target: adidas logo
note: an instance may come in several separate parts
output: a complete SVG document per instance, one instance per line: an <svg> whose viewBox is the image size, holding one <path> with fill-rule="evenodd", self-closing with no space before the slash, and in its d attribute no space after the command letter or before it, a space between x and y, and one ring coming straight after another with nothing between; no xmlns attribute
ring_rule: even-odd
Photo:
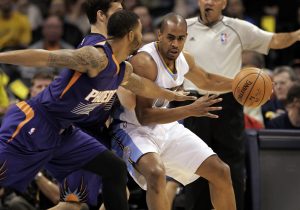
<svg viewBox="0 0 300 210"><path fill-rule="evenodd" d="M192 37L188 40L191 41L195 41L195 39L196 38Z"/></svg>

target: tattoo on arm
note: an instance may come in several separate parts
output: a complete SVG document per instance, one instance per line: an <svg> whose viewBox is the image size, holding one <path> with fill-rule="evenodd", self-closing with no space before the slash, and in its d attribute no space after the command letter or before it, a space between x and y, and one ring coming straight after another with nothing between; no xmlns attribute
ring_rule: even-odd
<svg viewBox="0 0 300 210"><path fill-rule="evenodd" d="M76 50L64 50L54 51L49 53L48 64L51 67L66 67L72 69L77 70L81 72L86 72L90 70L95 70L100 71L104 69L107 65L108 64L108 60L105 54L104 53L100 53L96 48L92 47L83 47L83 48Z"/></svg>

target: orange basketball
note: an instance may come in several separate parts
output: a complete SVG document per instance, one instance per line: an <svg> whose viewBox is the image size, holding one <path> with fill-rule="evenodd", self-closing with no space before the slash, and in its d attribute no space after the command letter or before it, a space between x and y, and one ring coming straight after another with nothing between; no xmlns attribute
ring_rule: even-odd
<svg viewBox="0 0 300 210"><path fill-rule="evenodd" d="M232 91L235 98L240 104L249 107L257 107L264 104L270 99L272 92L272 81L268 75L261 69L256 68L252 67L248 67L242 69L235 77L233 81L232 87Z"/></svg>

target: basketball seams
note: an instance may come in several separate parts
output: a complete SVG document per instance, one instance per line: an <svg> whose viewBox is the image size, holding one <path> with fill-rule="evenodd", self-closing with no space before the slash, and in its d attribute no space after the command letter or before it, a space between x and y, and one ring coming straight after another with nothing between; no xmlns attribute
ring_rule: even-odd
<svg viewBox="0 0 300 210"><path fill-rule="evenodd" d="M269 98L268 98L272 93L272 82L269 76L261 69L260 69L253 67L248 67L250 68L245 68L245 71L242 70L236 75L232 84L232 91L235 98L241 105L251 107L257 107L265 103Z"/></svg>
<svg viewBox="0 0 300 210"><path fill-rule="evenodd" d="M258 72L254 73L250 73L244 76L235 86L235 88L233 93L235 96L238 86L239 88L240 83L242 83L244 79L248 77L250 75L255 74L256 76L257 73Z"/></svg>
<svg viewBox="0 0 300 210"><path fill-rule="evenodd" d="M264 84L264 92L262 100L266 101L265 100L265 98L267 86L266 80L270 80L268 76L267 78L267 76L262 74L261 77L263 78ZM263 102L261 101L261 103L265 103ZM270 82L272 82L271 80ZM261 105L260 103L259 105Z"/></svg>
<svg viewBox="0 0 300 210"><path fill-rule="evenodd" d="M267 86L268 83L272 84L272 81L268 75L262 74L260 75L263 77L264 85L264 95L263 100L266 94L266 90L270 88L268 87ZM271 84L271 89L273 89L272 86Z"/></svg>
<svg viewBox="0 0 300 210"><path fill-rule="evenodd" d="M265 95L266 85L265 79L261 73L259 76L262 77L263 83L264 84L263 89L263 96L260 101L258 105L256 106L260 106L261 104L264 100Z"/></svg>
<svg viewBox="0 0 300 210"><path fill-rule="evenodd" d="M255 81L254 81L250 90L246 98L243 103L244 106L246 102L249 97L249 96L251 93L260 75L262 70L260 70L258 74L256 72L257 75ZM245 77L246 79L246 76Z"/></svg>

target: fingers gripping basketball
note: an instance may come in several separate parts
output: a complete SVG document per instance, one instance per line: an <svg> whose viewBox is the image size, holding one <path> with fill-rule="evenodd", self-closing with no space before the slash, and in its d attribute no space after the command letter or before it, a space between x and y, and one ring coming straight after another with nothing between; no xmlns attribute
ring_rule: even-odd
<svg viewBox="0 0 300 210"><path fill-rule="evenodd" d="M270 99L272 92L272 81L268 75L260 69L252 67L248 67L241 70L235 77L232 86L232 91L235 98L239 103L245 106L250 107L257 107L265 103Z"/></svg>

